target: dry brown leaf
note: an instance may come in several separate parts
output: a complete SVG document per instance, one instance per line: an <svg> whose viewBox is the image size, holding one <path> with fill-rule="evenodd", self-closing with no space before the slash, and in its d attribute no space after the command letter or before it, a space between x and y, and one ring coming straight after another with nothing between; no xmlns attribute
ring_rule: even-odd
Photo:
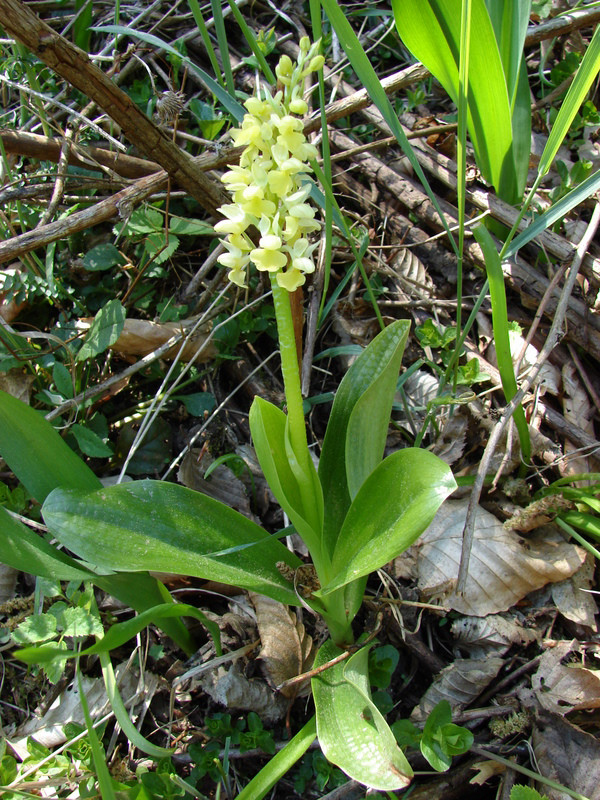
<svg viewBox="0 0 600 800"><path fill-rule="evenodd" d="M251 509L249 498L243 483L226 464L219 465L211 473L208 480L203 477L214 460L210 453L199 448L194 448L185 455L178 472L177 477L180 483L187 487L203 493L233 508L252 520L257 521Z"/></svg>
<svg viewBox="0 0 600 800"><path fill-rule="evenodd" d="M424 719L440 701L447 700L454 711L464 708L474 701L496 676L503 665L503 658L493 656L482 659L457 659L442 670L422 697L419 703L411 713L411 719L419 721Z"/></svg>
<svg viewBox="0 0 600 800"><path fill-rule="evenodd" d="M462 537L468 500L446 501L427 530L413 547L417 548L417 581L422 594L466 615L483 616L507 610L529 593L547 584L566 579L579 569L585 558L585 551L564 541L552 528L544 536L524 538L504 529L501 523L490 513L479 507L476 512L474 537L470 560L469 572L464 593L460 596L454 591L461 557Z"/></svg>
<svg viewBox="0 0 600 800"><path fill-rule="evenodd" d="M532 741L538 769L541 774L592 800L600 800L600 742L592 735L584 732L578 727L568 722L560 716L547 711L540 711L536 718L533 729ZM537 787L552 800L570 800L570 795L541 784Z"/></svg>
<svg viewBox="0 0 600 800"><path fill-rule="evenodd" d="M532 677L531 682L537 701L542 708L563 715L571 711L588 709L600 707L600 674L577 664L563 664L562 662L571 652L577 652L577 644L573 642L559 642L556 646L548 650L542 655L537 672Z"/></svg>
<svg viewBox="0 0 600 800"><path fill-rule="evenodd" d="M573 364L567 364L562 368L563 390L563 411L565 419L583 430L595 439L595 433L593 419L595 414L595 410ZM564 455L573 454L564 460L562 471L564 475L571 475L585 473L593 471L593 464L589 457L574 454L578 447L566 439L564 446Z"/></svg>
<svg viewBox="0 0 600 800"><path fill-rule="evenodd" d="M592 555L588 554L584 565L570 578L554 585L551 592L553 601L561 614L566 618L595 632L598 630L596 620L598 609L593 593L586 591L595 586L595 561Z"/></svg>
<svg viewBox="0 0 600 800"><path fill-rule="evenodd" d="M402 247L397 252L390 261L390 266L393 277L409 297L427 298L431 296L434 289L434 285L423 263L410 248Z"/></svg>
<svg viewBox="0 0 600 800"><path fill-rule="evenodd" d="M484 658L491 654L502 655L514 644L527 645L540 638L540 634L535 630L523 627L514 619L499 614L483 617L463 617L452 624L451 631L459 647L463 650L467 650L473 658Z"/></svg>
<svg viewBox="0 0 600 800"><path fill-rule="evenodd" d="M0 563L0 605L14 598L17 579L19 572L17 569L4 564Z"/></svg>
<svg viewBox="0 0 600 800"><path fill-rule="evenodd" d="M110 348L126 357L143 357L154 351L163 345L177 333L191 329L197 320L190 319L182 320L177 322L157 323L146 320L132 319L126 319L123 330L117 341ZM180 359L187 362L200 353L199 360L203 362L210 360L217 354L212 342L207 342L208 330L205 325L186 339ZM177 356L182 345L181 341L165 353L163 358L170 360ZM81 318L77 324L78 330L87 331L93 322L93 318Z"/></svg>
<svg viewBox="0 0 600 800"><path fill-rule="evenodd" d="M16 398L21 400L27 404L30 404L31 390L32 386L37 376L23 373L21 369L13 369L1 374L0 375L0 389Z"/></svg>
<svg viewBox="0 0 600 800"><path fill-rule="evenodd" d="M457 462L462 456L465 448L467 430L469 422L467 414L464 409L459 407L454 414L446 419L441 429L440 433L431 449L437 455L447 464L451 466Z"/></svg>
<svg viewBox="0 0 600 800"><path fill-rule="evenodd" d="M275 724L284 717L290 702L280 694L273 692L263 678L248 678L244 673L244 665L240 659L227 668L223 667L204 673L198 682L199 686L216 702L222 705L228 710L255 711L264 723Z"/></svg>
<svg viewBox="0 0 600 800"><path fill-rule="evenodd" d="M303 625L288 607L270 598L251 592L250 596L256 611L257 623L262 645L259 657L263 664L266 676L271 686L275 687L307 670L312 662L313 656L312 638L307 634ZM298 695L302 683L283 688L281 694L290 699Z"/></svg>

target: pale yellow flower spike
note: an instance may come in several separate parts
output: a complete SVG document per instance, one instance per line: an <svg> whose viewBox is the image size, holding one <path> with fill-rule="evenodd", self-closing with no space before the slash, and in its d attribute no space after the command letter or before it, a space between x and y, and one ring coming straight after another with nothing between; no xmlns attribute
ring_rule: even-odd
<svg viewBox="0 0 600 800"><path fill-rule="evenodd" d="M240 127L230 132L235 146L245 146L239 162L221 177L234 202L218 209L224 218L214 226L217 233L227 235L223 241L227 251L218 257L219 263L229 269L228 279L239 286L244 287L248 265L253 262L257 269L275 274L279 286L291 292L305 283L305 275L314 271L312 255L315 245L310 245L307 235L319 229L314 208L306 202L311 187L303 178L312 170L308 162L317 157L317 150L304 136L301 117L309 108L303 97L304 80L309 74L322 68L325 59L318 54L319 42L311 45L308 37L301 37L298 62L294 63L287 55L282 56L275 70L278 80L278 89L273 96L267 88L244 102L247 112ZM246 232L254 226L261 234L257 248Z"/></svg>

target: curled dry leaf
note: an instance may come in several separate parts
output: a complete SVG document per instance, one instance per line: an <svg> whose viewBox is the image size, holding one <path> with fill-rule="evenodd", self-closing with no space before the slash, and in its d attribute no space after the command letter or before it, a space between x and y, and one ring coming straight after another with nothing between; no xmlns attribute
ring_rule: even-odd
<svg viewBox="0 0 600 800"><path fill-rule="evenodd" d="M248 678L244 673L244 665L240 659L233 664L229 668L221 667L203 674L197 684L217 703L225 707L228 711L239 710L248 712L252 711L256 712L264 723L275 724L283 718L288 706L288 700L279 694L275 694L262 678Z"/></svg>
<svg viewBox="0 0 600 800"><path fill-rule="evenodd" d="M598 611L593 592L588 591L595 586L595 561L592 555L588 553L584 565L570 578L553 585L551 594L556 607L563 616L569 620L590 629L595 633L598 629L595 617Z"/></svg>
<svg viewBox="0 0 600 800"><path fill-rule="evenodd" d="M279 602L255 593L250 593L256 612L258 627L262 645L259 658L262 662L267 679L271 686L275 687L309 669L314 657L313 639L306 632L304 626L297 618L296 614ZM284 688L281 693L289 699L293 699L303 688L308 689L309 685L308 681L304 684L295 684Z"/></svg>
<svg viewBox="0 0 600 800"><path fill-rule="evenodd" d="M474 537L470 560L469 573L464 593L460 596L454 591L461 557L462 537L468 500L446 501L427 530L413 547L417 549L416 575L420 591L428 598L435 598L444 605L466 615L483 616L507 610L529 593L547 584L566 579L576 572L585 561L585 551L564 541L558 532L546 528L543 535L526 539L504 529L502 524L490 513L479 507L476 512Z"/></svg>
<svg viewBox="0 0 600 800"><path fill-rule="evenodd" d="M395 280L399 288L405 292L410 297L427 298L431 297L434 290L434 284L423 263L410 248L400 247L391 259L389 275Z"/></svg>
<svg viewBox="0 0 600 800"><path fill-rule="evenodd" d="M600 800L600 743L595 736L584 732L578 727L568 722L560 716L547 711L540 711L536 716L533 728L532 742L538 768L540 773L585 797L591 800ZM552 800L569 800L570 795L540 784L538 788Z"/></svg>
<svg viewBox="0 0 600 800"><path fill-rule="evenodd" d="M563 715L571 711L595 708L600 708L600 673L589 669L579 663L562 663L570 654L578 651L577 642L560 642L543 654L537 671L532 677L532 685L537 701L542 708Z"/></svg>
<svg viewBox="0 0 600 800"><path fill-rule="evenodd" d="M14 598L18 573L19 571L14 568L4 564L0 563L0 603L3 604Z"/></svg>
<svg viewBox="0 0 600 800"><path fill-rule="evenodd" d="M527 645L539 639L540 635L537 631L523 627L514 619L499 614L482 617L464 617L455 621L451 626L451 630L457 644L461 650L466 650L475 658L485 658L490 655L502 655L514 644Z"/></svg>
<svg viewBox="0 0 600 800"><path fill-rule="evenodd" d="M126 319L122 333L110 349L126 357L143 357L154 351L166 343L172 337L181 331L189 331L197 321L192 319L182 320L177 322L157 323L146 320L132 319ZM184 361L188 361L197 356L201 362L211 360L217 353L212 343L207 341L209 329L205 326L197 330L185 340L180 358ZM182 346L181 340L163 355L166 360L171 360L177 356ZM93 318L81 318L77 324L77 329L84 332L88 330L93 322Z"/></svg>
<svg viewBox="0 0 600 800"><path fill-rule="evenodd" d="M503 665L503 659L497 656L492 656L481 659L457 659L442 670L422 697L420 701L411 714L413 721L424 721L427 716L440 701L447 700L453 710L459 710L471 704L496 676Z"/></svg>

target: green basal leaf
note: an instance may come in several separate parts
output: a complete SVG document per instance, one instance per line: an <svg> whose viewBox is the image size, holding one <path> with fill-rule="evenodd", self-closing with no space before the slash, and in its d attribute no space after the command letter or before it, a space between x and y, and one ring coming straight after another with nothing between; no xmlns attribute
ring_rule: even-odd
<svg viewBox="0 0 600 800"><path fill-rule="evenodd" d="M337 390L326 432L319 464L319 474L325 503L324 542L329 555L333 552L344 519L354 496L371 471L377 466L383 455L395 389L410 324L406 321L398 321L391 324L374 339L349 369Z"/></svg>
<svg viewBox="0 0 600 800"><path fill-rule="evenodd" d="M318 740L324 755L352 778L372 788L385 791L405 788L410 782L413 772L404 755L397 745L393 734L385 720L371 700L368 675L368 647L364 647L345 661L339 663L314 677L311 682L316 711ZM319 667L345 652L328 640L317 653L314 666Z"/></svg>
<svg viewBox="0 0 600 800"><path fill-rule="evenodd" d="M362 486L349 510L341 530L332 559L332 579L315 594L323 596L344 585L376 570L406 550L430 524L443 500L455 490L456 484L450 469L441 459L429 452L418 448L408 448L391 454L378 466Z"/></svg>
<svg viewBox="0 0 600 800"><path fill-rule="evenodd" d="M4 508L0 506L0 562L21 571L41 577L55 580L78 581L85 581L94 579L96 575L84 565L52 546L43 538L14 518Z"/></svg>
<svg viewBox="0 0 600 800"><path fill-rule="evenodd" d="M63 440L54 428L37 412L21 401L0 390L0 454L30 494L42 504L50 492L59 486L88 490L95 489L101 486L100 481L88 467Z"/></svg>
<svg viewBox="0 0 600 800"><path fill-rule="evenodd" d="M276 539L245 517L211 498L175 484L147 480L110 487L92 492L57 489L47 498L42 511L49 530L67 547L90 563L116 570L172 572L224 582L262 593L284 603L297 604L297 598L290 583L286 582L277 569L276 562L283 561L295 568L302 563Z"/></svg>
<svg viewBox="0 0 600 800"><path fill-rule="evenodd" d="M249 422L256 454L264 475L275 497L312 553L318 552L320 548L320 533L322 526L322 493L316 472L306 477L298 464L288 440L287 428L288 420L283 411L260 397L256 397L250 411ZM309 510L304 508L300 483L303 479L306 484L306 489L309 495L314 501Z"/></svg>

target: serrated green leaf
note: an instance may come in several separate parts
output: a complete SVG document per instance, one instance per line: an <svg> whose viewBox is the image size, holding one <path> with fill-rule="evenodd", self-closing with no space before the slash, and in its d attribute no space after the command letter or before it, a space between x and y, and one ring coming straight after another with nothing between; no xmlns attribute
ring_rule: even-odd
<svg viewBox="0 0 600 800"><path fill-rule="evenodd" d="M76 357L76 361L80 362L102 353L117 341L123 329L126 317L126 311L118 299L113 299L98 311L90 328L87 333L83 344Z"/></svg>
<svg viewBox="0 0 600 800"><path fill-rule="evenodd" d="M353 497L364 480L382 458L384 450L395 388L410 324L405 321L397 321L380 333L361 354L345 375L337 391L328 424L319 464L319 476L323 490L325 515L324 522L324 541L327 552L332 553L343 522Z"/></svg>
<svg viewBox="0 0 600 800"><path fill-rule="evenodd" d="M13 640L18 644L27 644L46 641L54 637L57 632L57 622L56 617L51 614L33 614L23 621L12 633Z"/></svg>
<svg viewBox="0 0 600 800"><path fill-rule="evenodd" d="M113 451L98 435L88 428L77 423L71 426L69 430L76 440L79 447L84 454L90 457L104 458L112 456Z"/></svg>
<svg viewBox="0 0 600 800"><path fill-rule="evenodd" d="M180 242L178 238L170 233L168 239L163 231L149 233L145 240L145 251L152 259L154 264L162 264L176 251L179 246Z"/></svg>
<svg viewBox="0 0 600 800"><path fill-rule="evenodd" d="M316 711L317 734L321 748L326 757L352 778L374 789L393 791L407 787L413 775L411 768L402 752L398 747L389 726L372 701L369 688L368 673L368 648L363 648L345 661L341 662L312 678L311 682ZM320 667L343 653L329 640L320 649L315 659L314 668Z"/></svg>
<svg viewBox="0 0 600 800"><path fill-rule="evenodd" d="M275 566L279 560L297 568L301 562L275 538L247 518L209 497L178 485L154 481L138 481L119 485L93 492L55 490L47 499L42 510L45 521L54 535L71 550L91 563L107 568L132 572L141 571L173 572L225 582L264 594L285 603L297 604L292 585L283 578Z"/></svg>
<svg viewBox="0 0 600 800"><path fill-rule="evenodd" d="M332 561L332 578L317 594L326 594L376 570L396 557L410 546L429 525L442 502L457 486L448 466L434 454L418 448L406 448L390 455L376 468L360 489L348 512L338 538Z"/></svg>
<svg viewBox="0 0 600 800"><path fill-rule="evenodd" d="M104 632L103 627L99 619L91 614L87 609L78 607L67 607L61 616L60 623L63 628L62 633L66 636L75 637L102 636Z"/></svg>
<svg viewBox="0 0 600 800"><path fill-rule="evenodd" d="M547 795L541 795L535 788L517 784L511 789L510 800L548 800Z"/></svg>

